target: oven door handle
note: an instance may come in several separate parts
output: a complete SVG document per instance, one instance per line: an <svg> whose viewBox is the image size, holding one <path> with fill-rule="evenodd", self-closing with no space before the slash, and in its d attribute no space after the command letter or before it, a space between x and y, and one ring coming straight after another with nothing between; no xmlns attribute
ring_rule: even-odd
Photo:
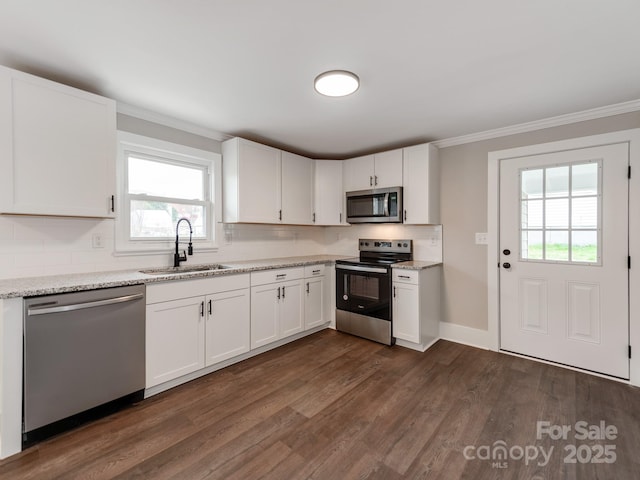
<svg viewBox="0 0 640 480"><path fill-rule="evenodd" d="M387 268L376 267L360 266L352 265L336 264L336 269L341 270L348 270L360 272L370 273L374 273L387 274Z"/></svg>

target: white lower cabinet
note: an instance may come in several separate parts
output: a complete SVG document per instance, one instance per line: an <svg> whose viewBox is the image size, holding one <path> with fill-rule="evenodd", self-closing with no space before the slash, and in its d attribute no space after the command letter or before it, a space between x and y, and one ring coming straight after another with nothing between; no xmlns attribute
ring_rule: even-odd
<svg viewBox="0 0 640 480"><path fill-rule="evenodd" d="M304 272L304 268L293 268L289 269L279 269L256 272L251 274L251 349L255 349L304 330L304 298L302 294L302 288Z"/></svg>
<svg viewBox="0 0 640 480"><path fill-rule="evenodd" d="M203 279L168 282L148 285L146 291L147 302L146 317L146 389L178 378L237 355L249 351L250 329L249 304L249 274L215 277Z"/></svg>
<svg viewBox="0 0 640 480"><path fill-rule="evenodd" d="M305 312L304 316L305 320L305 329L308 330L322 325L326 322L325 313L325 265L315 265L305 267Z"/></svg>
<svg viewBox="0 0 640 480"><path fill-rule="evenodd" d="M223 275L209 278L155 283L147 285L146 334L146 388L155 393L198 376L198 371L209 372L217 365L246 353L327 323L329 293L326 287L325 264L302 267L265 270L239 275Z"/></svg>
<svg viewBox="0 0 640 480"><path fill-rule="evenodd" d="M205 346L206 356L206 367L249 351L250 347L250 289L235 290L209 295L206 301L207 316L206 327L206 342Z"/></svg>
<svg viewBox="0 0 640 480"><path fill-rule="evenodd" d="M392 269L392 282L393 335L396 339L396 344L417 350L424 351L439 338L440 306L440 282L441 266L436 266L420 270Z"/></svg>
<svg viewBox="0 0 640 480"><path fill-rule="evenodd" d="M146 313L146 388L151 387L193 372L204 367L205 363L205 346L204 342L205 324L201 312L204 307L204 299L200 297L193 297L148 305Z"/></svg>

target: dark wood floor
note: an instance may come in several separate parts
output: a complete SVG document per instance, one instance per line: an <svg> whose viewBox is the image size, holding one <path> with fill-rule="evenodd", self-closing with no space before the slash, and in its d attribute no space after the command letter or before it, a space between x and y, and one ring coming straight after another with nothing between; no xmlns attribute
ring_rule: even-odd
<svg viewBox="0 0 640 480"><path fill-rule="evenodd" d="M424 354L398 347L391 348L343 334L327 330L171 390L118 413L42 443L0 463L1 479L259 479L448 479L640 479L640 390L615 382L506 355L440 341ZM575 440L575 427L577 421L598 425L603 421L618 428L617 438L607 440ZM566 439L536 438L538 421L572 428ZM547 465L541 466L540 448L553 449ZM505 461L492 454L500 444L508 449ZM607 458L614 451L616 458L614 463L580 463ZM523 451L532 456L535 448L538 459L518 458ZM571 445L576 445L579 454L571 458Z"/></svg>

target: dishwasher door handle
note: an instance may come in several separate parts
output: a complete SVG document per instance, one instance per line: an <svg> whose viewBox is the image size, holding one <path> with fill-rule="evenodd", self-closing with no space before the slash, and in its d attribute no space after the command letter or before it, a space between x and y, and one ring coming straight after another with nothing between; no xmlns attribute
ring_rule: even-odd
<svg viewBox="0 0 640 480"><path fill-rule="evenodd" d="M35 306L28 309L27 314L30 316L66 312L109 305L132 301L142 299L145 295L138 293L140 294L135 294L95 301L61 306L40 306L42 307Z"/></svg>

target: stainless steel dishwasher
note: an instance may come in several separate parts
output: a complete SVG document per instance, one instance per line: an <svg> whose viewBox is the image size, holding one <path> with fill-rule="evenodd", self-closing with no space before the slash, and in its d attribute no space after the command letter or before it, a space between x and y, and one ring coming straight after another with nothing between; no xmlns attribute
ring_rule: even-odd
<svg viewBox="0 0 640 480"><path fill-rule="evenodd" d="M123 405L142 399L145 383L145 285L130 286L27 298L24 302L24 344L23 445L27 446L91 419L110 413Z"/></svg>

